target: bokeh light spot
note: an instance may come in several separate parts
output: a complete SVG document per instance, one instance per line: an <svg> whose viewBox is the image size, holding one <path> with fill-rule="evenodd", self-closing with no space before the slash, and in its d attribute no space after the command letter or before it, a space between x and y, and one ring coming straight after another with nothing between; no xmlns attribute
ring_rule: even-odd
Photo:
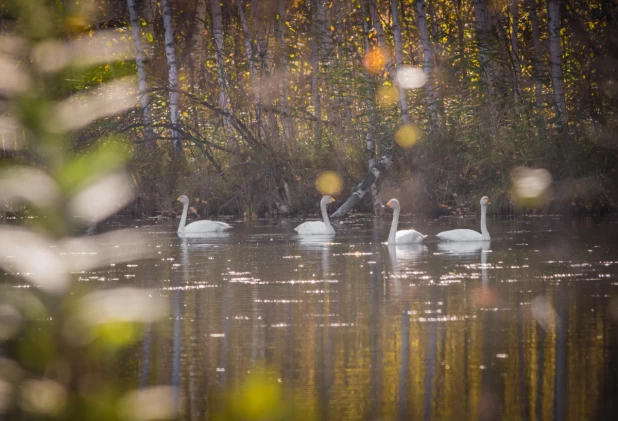
<svg viewBox="0 0 618 421"><path fill-rule="evenodd" d="M343 181L341 177L335 172L331 171L325 171L319 175L316 181L316 188L321 194L326 195L334 196L340 193L343 187Z"/></svg>
<svg viewBox="0 0 618 421"><path fill-rule="evenodd" d="M395 134L395 140L398 145L403 148L409 148L416 144L420 136L420 132L416 126L409 124L410 125L405 125L399 128Z"/></svg>
<svg viewBox="0 0 618 421"><path fill-rule="evenodd" d="M379 105L385 107L395 105L399 99L399 90L392 86L384 86L380 87L377 93L377 101Z"/></svg>
<svg viewBox="0 0 618 421"><path fill-rule="evenodd" d="M424 72L422 68L412 67L404 67L397 71L396 80L398 85L405 89L416 89L420 88L424 86L426 82L426 77Z"/></svg>
<svg viewBox="0 0 618 421"><path fill-rule="evenodd" d="M364 58L363 63L369 72L374 73L379 73L385 66L388 60L388 54L385 50L377 48L373 48L366 54Z"/></svg>
<svg viewBox="0 0 618 421"><path fill-rule="evenodd" d="M537 169L522 167L515 167L511 172L511 179L512 185L511 192L511 196L515 204L519 206L533 207L545 204L549 198L548 190L553 181L551 173L544 169L539 168Z"/></svg>

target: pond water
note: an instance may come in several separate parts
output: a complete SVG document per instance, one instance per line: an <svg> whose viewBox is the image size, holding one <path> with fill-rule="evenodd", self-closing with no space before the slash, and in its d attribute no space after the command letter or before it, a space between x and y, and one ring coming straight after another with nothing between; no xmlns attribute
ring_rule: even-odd
<svg viewBox="0 0 618 421"><path fill-rule="evenodd" d="M616 406L618 375L618 219L567 219L560 217L524 217L514 220L488 219L491 243L440 244L429 236L424 245L391 247L384 244L391 221L355 216L336 226L337 235L332 242L302 240L292 231L298 220L230 221L236 227L227 234L199 239L178 239L174 221L149 222L148 234L159 251L156 259L121 264L82 275L82 280L115 279L114 284L154 288L170 300L172 314L168 321L146 330L140 343L123 356L122 376L138 385L174 384L180 388L185 416L190 420L207 419L217 392L241 383L248 373L265 364L271 371L272 381L280 384L299 418L324 420L475 419L585 420L605 418ZM451 228L477 228L478 218L427 220L414 219L414 228L429 235ZM399 229L413 226L404 215Z"/></svg>

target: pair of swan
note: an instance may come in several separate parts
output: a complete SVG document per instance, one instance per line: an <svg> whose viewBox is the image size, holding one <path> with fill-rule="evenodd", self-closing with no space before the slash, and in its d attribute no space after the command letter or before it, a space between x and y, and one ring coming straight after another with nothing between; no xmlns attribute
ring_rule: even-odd
<svg viewBox="0 0 618 421"><path fill-rule="evenodd" d="M488 196L483 196L480 201L481 209L481 233L468 229L458 229L446 231L436 234L441 241L452 242L466 242L487 241L491 239L486 224L486 207L490 204ZM394 209L393 219L388 240L388 244L408 244L421 243L426 236L413 229L407 230L397 231L398 222L400 210L400 205L397 199L392 199L385 205Z"/></svg>

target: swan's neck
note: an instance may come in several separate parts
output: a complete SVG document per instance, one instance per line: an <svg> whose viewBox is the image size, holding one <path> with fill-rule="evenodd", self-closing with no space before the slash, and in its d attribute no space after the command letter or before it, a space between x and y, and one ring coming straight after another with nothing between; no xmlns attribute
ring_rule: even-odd
<svg viewBox="0 0 618 421"><path fill-rule="evenodd" d="M481 232L483 239L487 240L490 239L490 235L487 229L486 220L486 207L482 207L481 210Z"/></svg>
<svg viewBox="0 0 618 421"><path fill-rule="evenodd" d="M393 218L391 226L391 228L388 239L388 243L393 245L396 241L396 234L398 226L398 222L400 213L400 209L395 209L393 214Z"/></svg>
<svg viewBox="0 0 618 421"><path fill-rule="evenodd" d="M327 231L331 232L334 231L329 219L326 208L326 203L321 203L321 211L323 219L323 221L326 227Z"/></svg>
<svg viewBox="0 0 618 421"><path fill-rule="evenodd" d="M189 204L187 203L186 202L183 206L183 211L182 215L178 229L178 232L183 232L186 224L187 217Z"/></svg>

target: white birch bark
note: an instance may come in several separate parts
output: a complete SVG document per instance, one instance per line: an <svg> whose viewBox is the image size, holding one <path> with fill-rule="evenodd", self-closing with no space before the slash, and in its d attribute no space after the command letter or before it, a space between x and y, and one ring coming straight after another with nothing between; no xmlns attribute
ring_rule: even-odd
<svg viewBox="0 0 618 421"><path fill-rule="evenodd" d="M559 121L562 129L566 128L567 124L567 111L565 99L565 92L562 67L562 52L560 36L560 30L561 26L560 17L560 0L547 0L548 31L549 35L549 42L550 62L553 92L555 106Z"/></svg>
<svg viewBox="0 0 618 421"><path fill-rule="evenodd" d="M386 52L387 50L386 36L384 30L381 20L381 18L376 8L376 0L368 1L371 20L376 31L376 35L378 40L378 44L379 48ZM396 78L396 73L393 61L391 57L387 55L385 66L389 74L390 78L394 85Z"/></svg>
<svg viewBox="0 0 618 421"><path fill-rule="evenodd" d="M165 44L166 58L168 66L168 79L169 97L170 121L172 125L172 147L175 154L180 155L182 152L182 144L177 128L179 123L178 94L177 90L178 86L178 75L174 42L173 26L171 4L170 0L162 0L163 19L165 35Z"/></svg>
<svg viewBox="0 0 618 421"><path fill-rule="evenodd" d="M204 42L206 11L206 0L196 0L196 6L192 24L191 41L191 54L193 63L197 68L198 79L196 84L199 86L204 86L206 81L205 58L205 47Z"/></svg>
<svg viewBox="0 0 618 421"><path fill-rule="evenodd" d="M397 71L403 68L403 49L401 33L399 22L398 0L391 0L392 28L395 46L395 59ZM408 112L408 107L405 89L399 86L399 103L402 116L402 121L404 125L410 124L410 118Z"/></svg>
<svg viewBox="0 0 618 421"><path fill-rule="evenodd" d="M217 68L217 72L219 89L219 107L223 110L229 112L229 97L227 89L227 83L225 73L224 38L222 13L220 5L220 0L210 0L212 19L212 30L215 48L215 60ZM223 122L228 135L229 148L236 148L234 132L229 116L222 116Z"/></svg>
<svg viewBox="0 0 618 421"><path fill-rule="evenodd" d="M259 105L261 114L263 104L267 105L265 110L266 118L270 134L277 145L280 144L279 126L272 108L274 97L272 90L264 88L270 83L266 80L271 73L272 65L272 54L269 54L268 46L270 33L272 22L271 20L274 16L268 8L269 4L259 0L252 0L253 24L253 31L254 35L257 40L257 56L259 64L259 79L257 80L260 91L260 101ZM263 126L261 126L265 138L267 134ZM261 125L261 118L257 123Z"/></svg>
<svg viewBox="0 0 618 421"><path fill-rule="evenodd" d="M535 101L537 108L541 108L543 104L542 70L541 63L542 63L541 56L541 45L537 11L537 0L528 0L529 8L529 14L532 32L533 46L534 52L533 67L535 86Z"/></svg>
<svg viewBox="0 0 618 421"><path fill-rule="evenodd" d="M283 130L283 138L284 144L288 152L294 148L294 128L289 116L288 85L287 87L289 77L286 62L287 59L286 50L287 45L285 36L286 32L285 26L286 14L286 0L278 0L277 7L277 19L276 34L278 46L278 70L279 106L281 113L280 118Z"/></svg>
<svg viewBox="0 0 618 421"><path fill-rule="evenodd" d="M133 40L136 52L136 62L138 78L138 86L140 97L140 101L142 108L142 121L144 128L144 143L148 150L154 150L154 133L152 127L152 120L150 112L150 101L148 91L148 86L146 78L146 55L142 41L142 37L135 0L127 0L128 7Z"/></svg>
<svg viewBox="0 0 618 421"><path fill-rule="evenodd" d="M368 170L370 171L376 166L376 150L375 135L377 123L377 117L375 103L375 90L373 87L370 75L366 72L367 105L369 117L369 122L366 135L366 152L368 159ZM376 179L376 181L371 185L370 190L374 213L377 217L383 213L382 206L382 202ZM365 54L369 53L371 48L369 37L369 31L366 14L365 0L361 0L361 8L363 24L364 40Z"/></svg>
<svg viewBox="0 0 618 421"><path fill-rule="evenodd" d="M437 106L434 72L434 60L432 46L431 46L425 10L425 0L415 0L415 8L417 19L417 26L419 31L423 52L423 68L426 79L425 87L430 129L434 131L438 119Z"/></svg>
<svg viewBox="0 0 618 421"><path fill-rule="evenodd" d="M261 129L263 136L264 134L261 119L261 111L260 84L255 63L255 56L253 50L250 33L244 10L245 5L243 0L236 0L238 10L244 37L245 52L249 66L252 89L253 91L257 125Z"/></svg>

